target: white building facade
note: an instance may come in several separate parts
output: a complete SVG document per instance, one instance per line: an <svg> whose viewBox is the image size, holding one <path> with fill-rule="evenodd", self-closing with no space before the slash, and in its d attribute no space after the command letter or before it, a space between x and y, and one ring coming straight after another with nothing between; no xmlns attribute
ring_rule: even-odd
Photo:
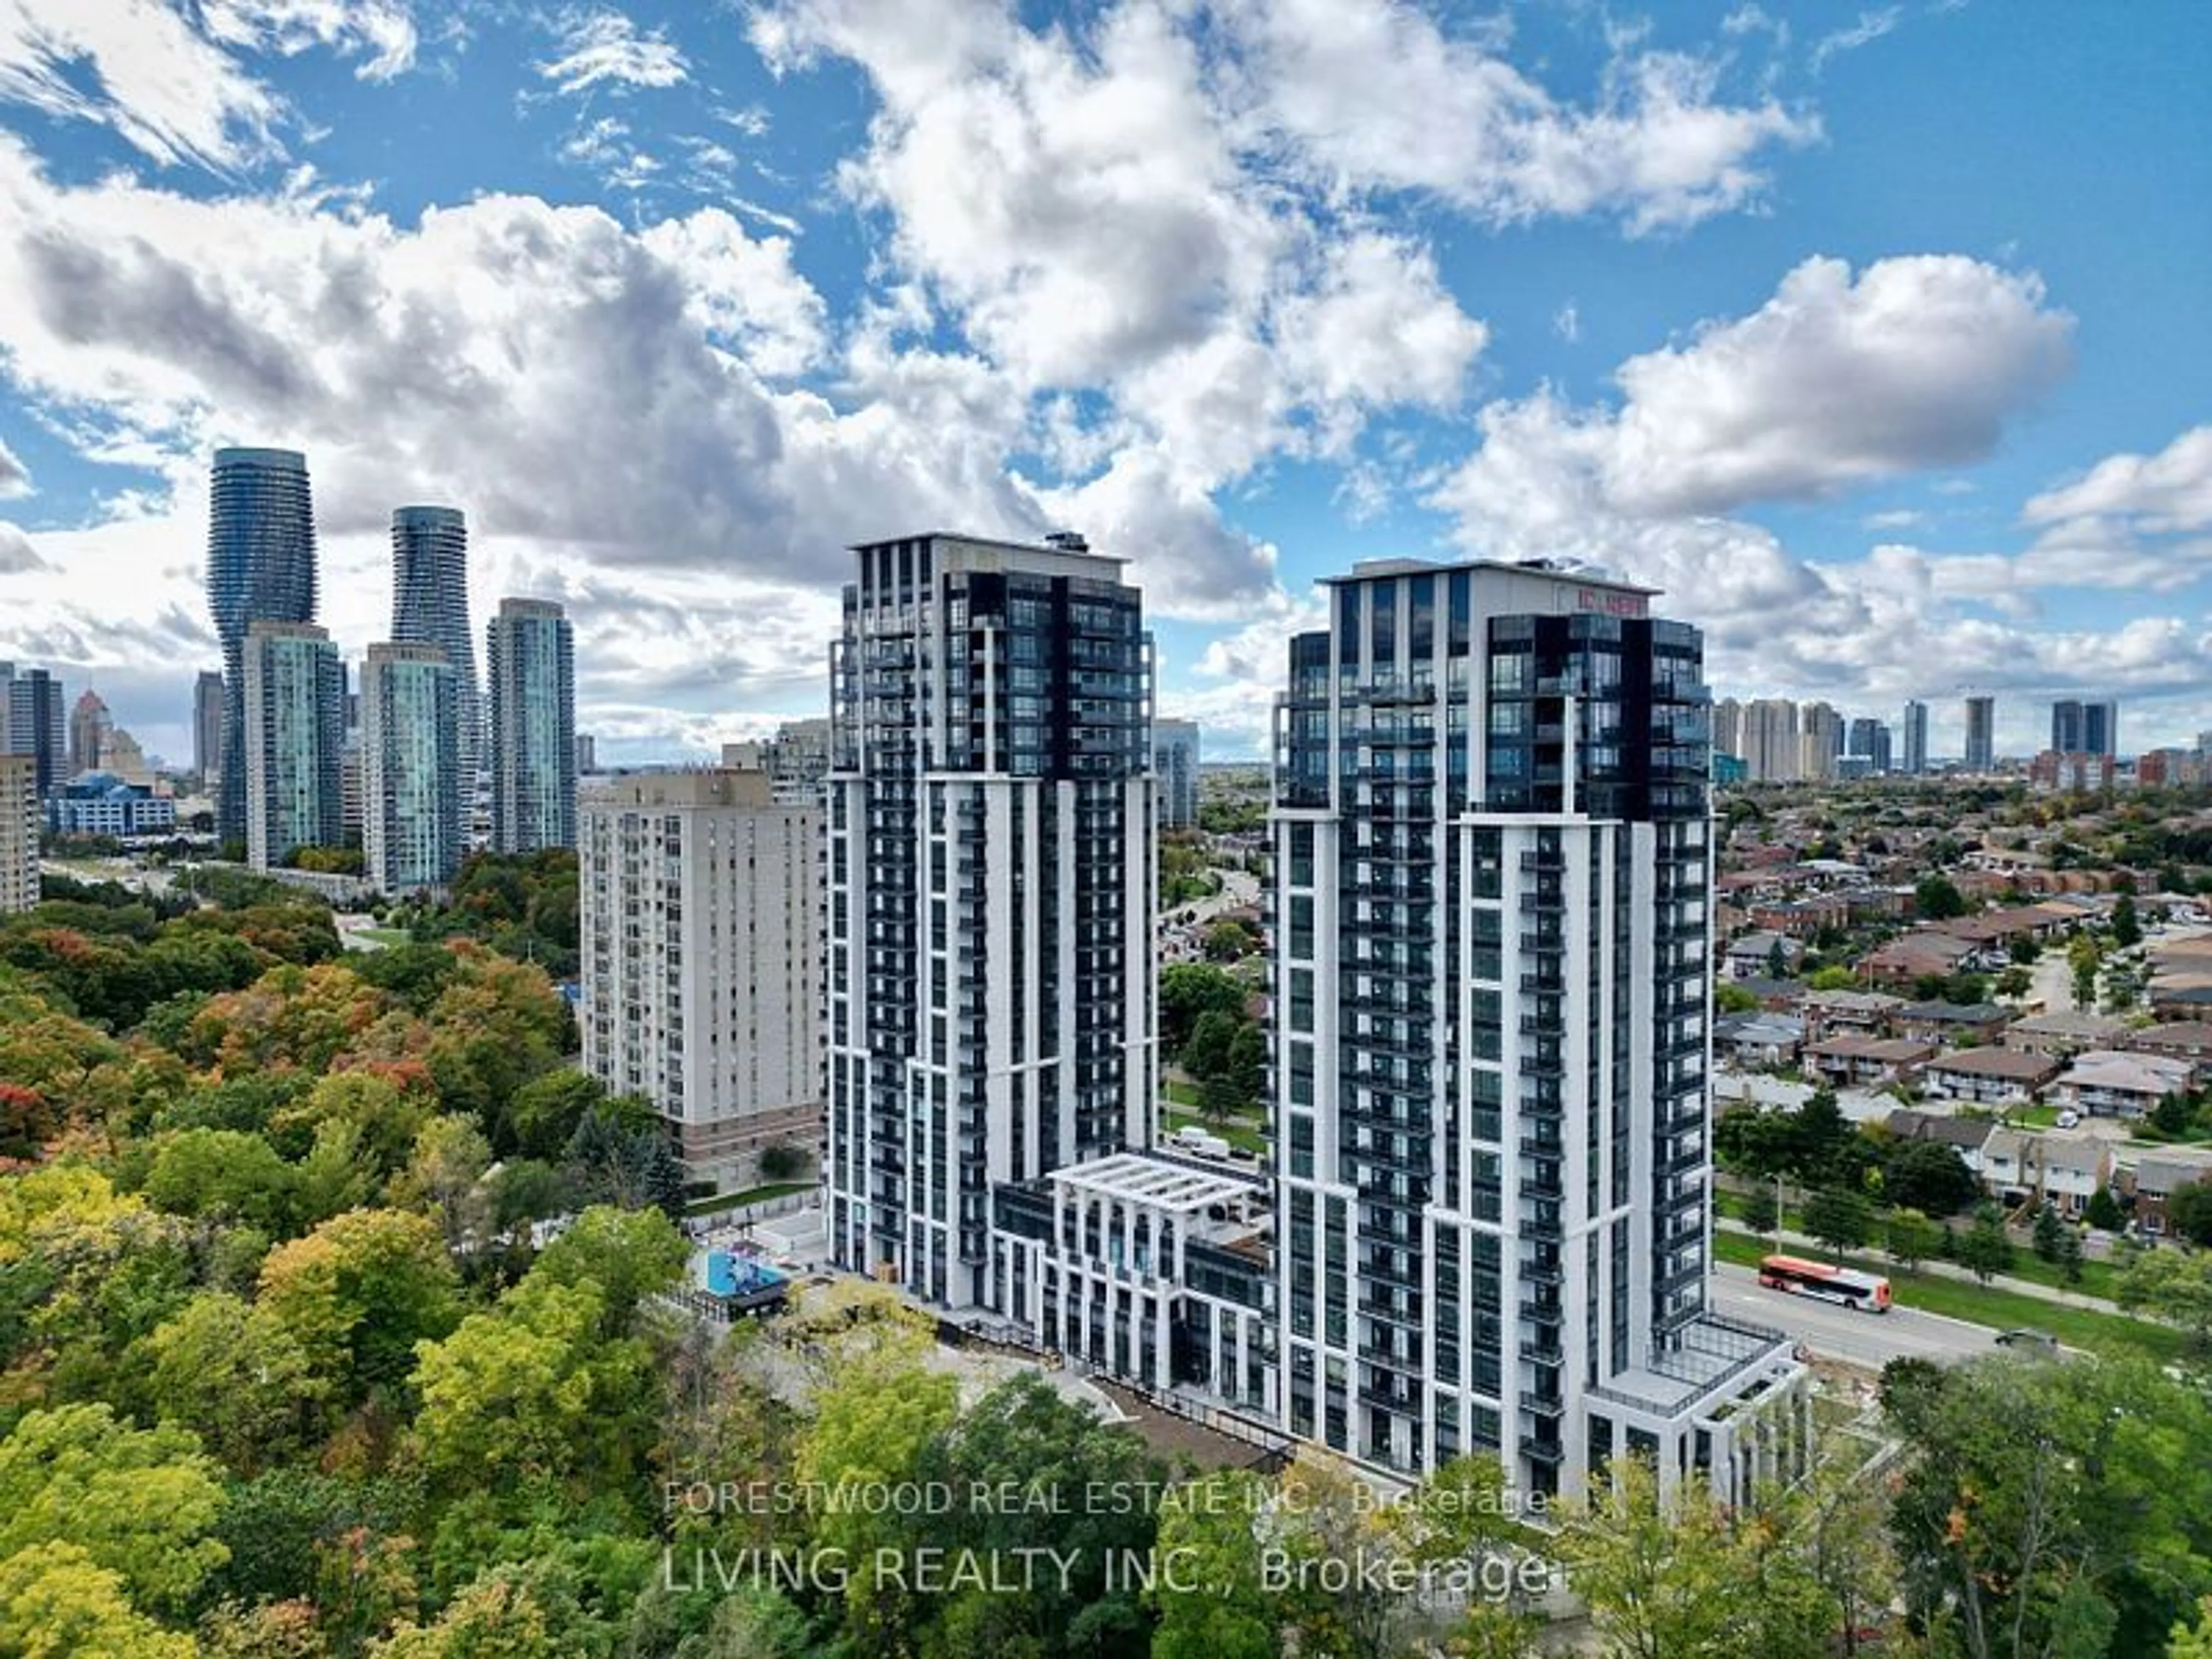
<svg viewBox="0 0 2212 1659"><path fill-rule="evenodd" d="M1409 1477L1466 1451L1496 1449L1523 1491L1575 1492L1613 1455L1648 1453L1666 1489L1695 1478L1735 1498L1796 1454L1806 1435L1803 1374L1784 1338L1707 1310L1711 923L1707 707L1696 630L1650 615L1649 592L1575 572L1488 563L1440 568L1404 561L1362 567L1333 583L1330 627L1291 641L1289 691L1278 705L1274 917L1276 1241L1280 1425L1361 1462Z"/></svg>
<svg viewBox="0 0 2212 1659"><path fill-rule="evenodd" d="M828 781L829 1230L835 1258L951 1310L1007 1309L1030 1253L1019 1240L1042 1233L1048 1176L1150 1142L1157 1117L1153 935L1156 870L1150 755L1151 653L1138 596L1120 566L1069 536L1037 546L938 534L860 546L832 664L832 768ZM1016 1237L994 1239L1000 1205L1012 1205Z"/></svg>
<svg viewBox="0 0 2212 1659"><path fill-rule="evenodd" d="M447 885L459 870L466 822L457 709L458 684L443 650L434 646L386 643L370 646L362 672L362 781L364 877L374 890L397 896Z"/></svg>
<svg viewBox="0 0 2212 1659"><path fill-rule="evenodd" d="M822 1127L820 816L811 807L775 801L765 775L720 769L630 775L593 786L580 800L579 838L585 1068L612 1093L643 1095L663 1116L693 1182L729 1191L759 1184L763 1154L781 1146L818 1161Z"/></svg>

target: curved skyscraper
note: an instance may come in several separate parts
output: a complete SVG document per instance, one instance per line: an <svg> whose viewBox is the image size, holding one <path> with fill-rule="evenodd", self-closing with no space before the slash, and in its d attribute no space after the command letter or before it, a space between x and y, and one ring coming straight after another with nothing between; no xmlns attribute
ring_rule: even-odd
<svg viewBox="0 0 2212 1659"><path fill-rule="evenodd" d="M395 509L391 525L395 579L392 642L438 647L454 672L454 703L459 726L457 749L464 822L477 782L482 732L480 689L468 612L466 520L459 509L433 506L410 506Z"/></svg>
<svg viewBox="0 0 2212 1659"><path fill-rule="evenodd" d="M316 545L310 483L305 456L295 451L260 448L224 448L216 453L212 478L208 572L210 605L224 657L221 791L218 799L218 825L224 841L244 839L246 822L243 713L243 659L248 624L256 620L306 623L313 620L316 599Z"/></svg>

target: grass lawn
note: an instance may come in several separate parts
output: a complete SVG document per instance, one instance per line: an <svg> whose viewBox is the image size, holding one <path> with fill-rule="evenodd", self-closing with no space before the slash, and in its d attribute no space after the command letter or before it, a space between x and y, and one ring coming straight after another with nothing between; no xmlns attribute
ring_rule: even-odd
<svg viewBox="0 0 2212 1659"><path fill-rule="evenodd" d="M1167 1099L1176 1104L1194 1109L1200 1103L1200 1091L1196 1085L1176 1080L1169 1080L1163 1085Z"/></svg>
<svg viewBox="0 0 2212 1659"><path fill-rule="evenodd" d="M2137 1319L2071 1307L2000 1288L1907 1272L1874 1258L1845 1256L1845 1265L1889 1278L1896 1304L1997 1329L2027 1327L2049 1331L2068 1346L2093 1351L2130 1348L2169 1364L2187 1352L2187 1337L2180 1330ZM1717 1229L1714 1237L1717 1260L1754 1267L1769 1248L1759 1238Z"/></svg>
<svg viewBox="0 0 2212 1659"><path fill-rule="evenodd" d="M2107 1261L2083 1261L2079 1279L2069 1284L2061 1267L2033 1255L2024 1243L2016 1248L2014 1267L1999 1278L2018 1279L2110 1300L2117 1295L2118 1273ZM1743 1217L1743 1196L1723 1192L1716 1198L1721 1214L1741 1224ZM1784 1211L1784 1225L1791 1231L1802 1231L1802 1212L1793 1207ZM1954 1217L1949 1220L1954 1231L1964 1231L1969 1218ZM1877 1239L1881 1224L1877 1218Z"/></svg>
<svg viewBox="0 0 2212 1659"><path fill-rule="evenodd" d="M2056 1128L2059 1109L2053 1106L2039 1105L2012 1109L2008 1115L2008 1121L2013 1126L2041 1128Z"/></svg>
<svg viewBox="0 0 2212 1659"><path fill-rule="evenodd" d="M1209 1130L1233 1146L1261 1156L1266 1154L1267 1144L1259 1128L1245 1120L1233 1120L1223 1124L1211 1123L1195 1112L1170 1109L1164 1114L1164 1127L1170 1133L1187 1127Z"/></svg>
<svg viewBox="0 0 2212 1659"><path fill-rule="evenodd" d="M817 1183L811 1180L765 1185L737 1193L720 1195L686 1205L684 1214L694 1217L709 1215L796 1194L815 1191Z"/></svg>

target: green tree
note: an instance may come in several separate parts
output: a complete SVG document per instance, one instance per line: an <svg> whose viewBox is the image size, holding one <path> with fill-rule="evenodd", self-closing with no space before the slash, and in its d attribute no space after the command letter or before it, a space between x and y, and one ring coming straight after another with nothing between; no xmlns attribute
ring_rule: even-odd
<svg viewBox="0 0 2212 1659"><path fill-rule="evenodd" d="M2116 1298L2122 1307L2144 1312L2172 1323L2187 1332L2199 1351L2212 1351L2212 1255L2166 1249L2139 1253L2122 1271L2116 1287Z"/></svg>
<svg viewBox="0 0 2212 1659"><path fill-rule="evenodd" d="M239 1219L275 1234L286 1231L295 1188L295 1173L259 1134L217 1129L191 1129L173 1135L156 1153L145 1182L146 1195L156 1206L169 1212L217 1219Z"/></svg>
<svg viewBox="0 0 2212 1659"><path fill-rule="evenodd" d="M1984 1203L1977 1208L1969 1228L1957 1239L1956 1259L1985 1285L1995 1276L2009 1272L2014 1263L2014 1252L2001 1213L1994 1205Z"/></svg>
<svg viewBox="0 0 2212 1659"><path fill-rule="evenodd" d="M1890 1143L1881 1159L1881 1191L1889 1202L1942 1218L1955 1214L1974 1201L1979 1188L1972 1172L1954 1147L1932 1141L1898 1140Z"/></svg>
<svg viewBox="0 0 2212 1659"><path fill-rule="evenodd" d="M1163 1050L1177 1062L1199 1019L1206 1013L1241 1014L1249 996L1244 984L1224 969L1206 963L1180 963L1167 965L1160 974L1158 1000Z"/></svg>
<svg viewBox="0 0 2212 1659"><path fill-rule="evenodd" d="M1254 934L1243 922L1224 917L1213 923L1206 929L1202 946L1206 960L1217 963L1234 962L1251 954L1256 943Z"/></svg>
<svg viewBox="0 0 2212 1659"><path fill-rule="evenodd" d="M2124 950L2142 943L2142 933L2135 897L2131 893L2122 892L2116 902L2111 918L2111 935L2114 944Z"/></svg>
<svg viewBox="0 0 2212 1659"><path fill-rule="evenodd" d="M2203 1179L2178 1187L2166 1199L2165 1212L2167 1225L2178 1235L2202 1247L2212 1248L2212 1179Z"/></svg>
<svg viewBox="0 0 2212 1659"><path fill-rule="evenodd" d="M1755 1012L1760 1006L1758 995L1739 985L1723 982L1717 988L1715 998L1716 1011L1723 1015Z"/></svg>
<svg viewBox="0 0 2212 1659"><path fill-rule="evenodd" d="M11 1659L79 1659L79 1656L99 1656L100 1659L195 1659L196 1645L189 1636L168 1632L132 1607L123 1577L73 1543L48 1541L0 1556L0 1652Z"/></svg>
<svg viewBox="0 0 2212 1659"><path fill-rule="evenodd" d="M2085 1218L2090 1225L2104 1231L2118 1232L2126 1224L2124 1214L2108 1188L2100 1185L2092 1193L2086 1206Z"/></svg>
<svg viewBox="0 0 2212 1659"><path fill-rule="evenodd" d="M148 1405L157 1420L188 1429L229 1468L248 1475L311 1444L321 1424L326 1386L312 1374L306 1353L271 1314L226 1292L203 1291L139 1345Z"/></svg>
<svg viewBox="0 0 2212 1659"><path fill-rule="evenodd" d="M418 1131L407 1168L392 1183L392 1200L397 1206L421 1210L435 1218L448 1250L457 1250L468 1240L480 1235L488 1218L489 1203L482 1185L491 1162L491 1148L472 1118L454 1113L432 1119Z"/></svg>
<svg viewBox="0 0 2212 1659"><path fill-rule="evenodd" d="M1872 1235L1874 1221L1873 1207L1862 1194L1838 1188L1824 1188L1814 1191L1806 1200L1803 1214L1804 1231L1829 1248L1839 1258L1847 1251L1863 1246Z"/></svg>
<svg viewBox="0 0 2212 1659"><path fill-rule="evenodd" d="M672 1217L681 1215L685 1176L670 1146L666 1130L656 1121L635 1126L618 1099L586 1111L567 1146L562 1176L577 1200L588 1204L605 1203L627 1209L656 1206Z"/></svg>
<svg viewBox="0 0 2212 1659"><path fill-rule="evenodd" d="M1816 992L1850 990L1856 983L1856 978L1850 968L1840 965L1828 965L1816 969L1806 978L1807 989Z"/></svg>
<svg viewBox="0 0 2212 1659"><path fill-rule="evenodd" d="M1256 1523L1267 1492L1264 1483L1243 1471L1217 1471L1171 1491L1162 1503L1157 1545L1158 1559L1175 1568L1158 1579L1148 1598L1158 1616L1151 1650L1153 1659L1273 1659L1280 1652L1279 1602L1263 1583L1262 1546Z"/></svg>
<svg viewBox="0 0 2212 1659"><path fill-rule="evenodd" d="M2032 986L2032 977L2025 968L2013 965L2001 971L1993 982L1994 992L1999 997L2015 1000L2027 996Z"/></svg>
<svg viewBox="0 0 2212 1659"><path fill-rule="evenodd" d="M2063 1241L2068 1231L2054 1206L2046 1202L2039 1208L2032 1228L2031 1246L2033 1255L2045 1263L2057 1264L2063 1249Z"/></svg>
<svg viewBox="0 0 2212 1659"><path fill-rule="evenodd" d="M1737 1200L1739 1218L1746 1227L1755 1233L1771 1233L1775 1230L1779 1218L1779 1208L1772 1190L1765 1184L1759 1184L1741 1195Z"/></svg>
<svg viewBox="0 0 2212 1659"><path fill-rule="evenodd" d="M1908 1271L1940 1253L1943 1235L1941 1226L1919 1210L1907 1207L1893 1210L1887 1218L1885 1231L1886 1249L1890 1257Z"/></svg>
<svg viewBox="0 0 2212 1659"><path fill-rule="evenodd" d="M511 1492L538 1479L563 1480L585 1471L621 1473L635 1419L645 1401L651 1354L641 1342L602 1339L605 1297L598 1284L525 1283L491 1311L469 1316L447 1338L420 1342L414 1384L423 1403L416 1422L422 1467L436 1486L452 1492L482 1487Z"/></svg>
<svg viewBox="0 0 2212 1659"><path fill-rule="evenodd" d="M547 1610L533 1590L511 1573L490 1573L471 1584L428 1628L408 1623L369 1647L370 1659L580 1659L584 1649L556 1633Z"/></svg>
<svg viewBox="0 0 2212 1659"><path fill-rule="evenodd" d="M94 1565L118 1577L133 1603L157 1614L181 1611L208 1574L225 1559L224 1547L208 1535L222 1499L213 1469L191 1434L170 1425L140 1431L124 1425L105 1404L66 1406L26 1414L0 1446L0 1560L39 1546L60 1543L77 1547Z"/></svg>
<svg viewBox="0 0 2212 1659"><path fill-rule="evenodd" d="M1967 915L1970 907L1957 886L1946 877L1940 874L1931 874L1917 882L1914 891L1915 913L1924 920L1940 921Z"/></svg>
<svg viewBox="0 0 2212 1659"><path fill-rule="evenodd" d="M531 1270L527 1282L571 1286L591 1283L602 1297L603 1334L611 1339L637 1333L642 1308L647 1298L671 1290L681 1281L690 1255L689 1244L676 1225L658 1210L624 1211L600 1205L586 1210L543 1251Z"/></svg>
<svg viewBox="0 0 2212 1659"><path fill-rule="evenodd" d="M2212 1573L2212 1463L2179 1452L2212 1432L2206 1401L2145 1361L2106 1358L2097 1364L2028 1366L1988 1362L1933 1370L1910 1389L1884 1389L1884 1409L1906 1448L1891 1519L1905 1601L1935 1638L1936 1651L1984 1659L2027 1653L2092 1656L2154 1652Z"/></svg>
<svg viewBox="0 0 2212 1659"><path fill-rule="evenodd" d="M1242 1014L1211 1010L1199 1017L1182 1051L1181 1064L1191 1077L1200 1081L1227 1071L1231 1050L1243 1021Z"/></svg>
<svg viewBox="0 0 2212 1659"><path fill-rule="evenodd" d="M340 1404L353 1404L375 1388L401 1384L414 1368L416 1343L441 1337L453 1329L459 1317L456 1275L436 1227L428 1218L405 1212L367 1209L340 1215L271 1253L261 1269L258 1302L303 1350L316 1376L330 1383Z"/></svg>
<svg viewBox="0 0 2212 1659"><path fill-rule="evenodd" d="M1661 1501L1657 1474L1644 1458L1617 1460L1595 1481L1589 1500L1567 1510L1554 1540L1557 1555L1586 1607L1592 1628L1613 1652L1649 1659L1693 1654L1773 1656L1777 1659L1817 1654L1826 1618L1822 1589L1801 1558L1771 1547L1763 1528L1737 1529L1729 1513L1701 1488L1686 1484L1671 1505Z"/></svg>

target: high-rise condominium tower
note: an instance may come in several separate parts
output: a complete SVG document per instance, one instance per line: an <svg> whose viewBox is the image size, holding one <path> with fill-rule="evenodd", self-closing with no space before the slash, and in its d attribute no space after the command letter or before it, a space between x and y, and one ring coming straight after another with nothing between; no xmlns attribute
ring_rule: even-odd
<svg viewBox="0 0 2212 1659"><path fill-rule="evenodd" d="M1994 697L1987 696L1967 696L1964 704L1964 767L1968 773L1988 773L1995 769Z"/></svg>
<svg viewBox="0 0 2212 1659"><path fill-rule="evenodd" d="M1149 1146L1156 1114L1152 920L1156 878L1148 725L1151 668L1139 593L1122 580L1120 561L1090 554L1078 537L1041 547L931 534L857 547L858 580L844 590L842 635L832 655L833 761L827 796L830 1035L829 1223L836 1257L952 1309L1007 1306L1010 1252L994 1246L994 1206L1007 1188L1129 1146Z"/></svg>
<svg viewBox="0 0 2212 1659"><path fill-rule="evenodd" d="M1276 1271L1283 1426L1351 1455L1409 1473L1494 1448L1522 1491L1575 1491L1609 1455L1649 1451L1670 1488L1689 1471L1741 1498L1798 1426L1801 1370L1783 1337L1707 1310L1711 828L1706 775L1709 738L1698 633L1650 614L1649 590L1537 566L1368 564L1331 583L1330 626L1291 641L1289 691L1279 706L1274 914Z"/></svg>
<svg viewBox="0 0 2212 1659"><path fill-rule="evenodd" d="M243 660L244 717L247 860L257 871L279 866L289 853L304 847L337 847L343 839L341 763L344 670L337 647L325 630L313 624L256 621L249 624Z"/></svg>
<svg viewBox="0 0 2212 1659"><path fill-rule="evenodd" d="M1928 738L1929 708L1923 702L1912 699L1905 705L1903 719L1903 735L1904 771L1910 775L1922 775L1928 770Z"/></svg>
<svg viewBox="0 0 2212 1659"><path fill-rule="evenodd" d="M316 541L309 477L304 456L293 451L258 448L228 448L216 451L212 477L208 572L210 609L224 656L224 702L217 829L225 841L245 839L246 767L230 757L243 754L243 652L251 621L313 622L316 606Z"/></svg>
<svg viewBox="0 0 2212 1659"><path fill-rule="evenodd" d="M690 1179L736 1191L758 1182L762 1153L780 1146L814 1158L822 1136L819 812L812 805L777 801L766 772L720 770L633 775L596 786L579 804L584 1067L613 1092L641 1095L653 1103L676 1136Z"/></svg>
<svg viewBox="0 0 2212 1659"><path fill-rule="evenodd" d="M459 867L465 824L458 748L456 676L440 649L431 646L386 643L370 646L362 674L362 757L364 868L367 878L383 892L396 895L449 882Z"/></svg>
<svg viewBox="0 0 2212 1659"><path fill-rule="evenodd" d="M70 777L64 684L46 669L34 668L16 672L5 685L5 726L1 750L32 757L33 763L33 787L41 800L53 793Z"/></svg>
<svg viewBox="0 0 2212 1659"><path fill-rule="evenodd" d="M1847 746L1847 753L1867 762L1866 770L1874 775L1882 775L1891 771L1892 740L1889 728L1886 723L1871 717L1858 717L1850 722Z"/></svg>
<svg viewBox="0 0 2212 1659"><path fill-rule="evenodd" d="M458 752L465 825L478 776L483 738L482 703L468 608L466 525L461 511L439 506L410 506L394 510L391 531L394 571L392 641L441 647L453 672Z"/></svg>
<svg viewBox="0 0 2212 1659"><path fill-rule="evenodd" d="M2117 754L2117 703L2111 701L2060 700L2052 703L2051 749L2062 754L2085 753L2110 757Z"/></svg>
<svg viewBox="0 0 2212 1659"><path fill-rule="evenodd" d="M1160 828L1186 830L1197 827L1200 739L1200 726L1193 721L1158 719L1153 720L1153 768Z"/></svg>
<svg viewBox="0 0 2212 1659"><path fill-rule="evenodd" d="M574 735L573 634L561 607L549 601L507 598L487 627L486 659L489 685L489 757L491 793L491 846L502 853L576 845L576 746Z"/></svg>

